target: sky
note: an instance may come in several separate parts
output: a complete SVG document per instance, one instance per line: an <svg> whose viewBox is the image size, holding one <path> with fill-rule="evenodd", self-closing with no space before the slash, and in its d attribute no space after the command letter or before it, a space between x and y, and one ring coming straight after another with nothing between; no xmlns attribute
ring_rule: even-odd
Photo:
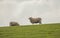
<svg viewBox="0 0 60 38"><path fill-rule="evenodd" d="M31 24L28 18L31 17L38 17L42 18L42 24L53 23L60 23L60 0L0 0L0 26L9 26L9 22L14 21L18 22L20 25L26 25Z"/></svg>

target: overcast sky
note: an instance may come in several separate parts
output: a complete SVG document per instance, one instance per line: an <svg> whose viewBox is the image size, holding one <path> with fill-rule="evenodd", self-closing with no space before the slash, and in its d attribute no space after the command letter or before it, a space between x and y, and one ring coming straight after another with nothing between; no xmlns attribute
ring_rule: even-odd
<svg viewBox="0 0 60 38"><path fill-rule="evenodd" d="M41 17L42 18L42 22L43 24L50 23L60 23L60 0L0 0L0 26L9 26L9 22L11 21L15 21L22 25L27 24L32 24L30 23L28 18L31 17Z"/></svg>

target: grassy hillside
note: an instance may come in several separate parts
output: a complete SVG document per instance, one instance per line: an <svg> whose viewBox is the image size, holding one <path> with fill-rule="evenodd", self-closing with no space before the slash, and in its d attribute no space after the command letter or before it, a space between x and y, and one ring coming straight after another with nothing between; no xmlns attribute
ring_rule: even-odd
<svg viewBox="0 0 60 38"><path fill-rule="evenodd" d="M60 38L60 24L43 24L41 25L33 25L29 26L31 25L27 26L16 26L4 27L0 27L0 38Z"/></svg>

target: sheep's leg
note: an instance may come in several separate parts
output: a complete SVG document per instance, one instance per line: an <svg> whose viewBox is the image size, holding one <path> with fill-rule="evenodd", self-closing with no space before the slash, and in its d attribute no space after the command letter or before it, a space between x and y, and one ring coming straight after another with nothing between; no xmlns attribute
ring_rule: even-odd
<svg viewBox="0 0 60 38"><path fill-rule="evenodd" d="M39 23L40 24L42 24L40 20Z"/></svg>
<svg viewBox="0 0 60 38"><path fill-rule="evenodd" d="M32 24L34 24L33 22Z"/></svg>

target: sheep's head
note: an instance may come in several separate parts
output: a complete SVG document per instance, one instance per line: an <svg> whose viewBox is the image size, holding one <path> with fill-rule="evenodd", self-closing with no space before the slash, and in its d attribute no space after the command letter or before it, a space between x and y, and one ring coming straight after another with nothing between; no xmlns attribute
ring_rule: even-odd
<svg viewBox="0 0 60 38"><path fill-rule="evenodd" d="M29 20L33 18L31 17L29 17Z"/></svg>

